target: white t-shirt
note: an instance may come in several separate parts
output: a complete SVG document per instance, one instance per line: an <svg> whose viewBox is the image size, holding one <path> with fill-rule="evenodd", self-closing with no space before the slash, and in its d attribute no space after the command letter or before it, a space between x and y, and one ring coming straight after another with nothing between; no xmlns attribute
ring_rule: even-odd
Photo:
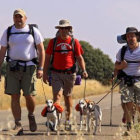
<svg viewBox="0 0 140 140"><path fill-rule="evenodd" d="M31 61L28 60L32 60L32 59L37 57L36 48L35 50L34 42L34 40L36 45L37 45L44 41L44 40L41 34L37 28L33 27L35 40L34 39L32 35L33 34L14 34L10 35L9 40L10 41L7 44L7 28L4 32L2 36L0 41L0 45L4 47L7 47L8 44L9 43L10 48L9 49L9 54L8 54L11 59L13 60L17 60L30 61L26 63L28 67L28 65L33 65L35 64ZM12 26L11 31L11 33L18 32L29 32L29 25L26 25L24 28L20 29L15 28L15 26ZM21 63L19 64L23 65L25 64Z"/></svg>

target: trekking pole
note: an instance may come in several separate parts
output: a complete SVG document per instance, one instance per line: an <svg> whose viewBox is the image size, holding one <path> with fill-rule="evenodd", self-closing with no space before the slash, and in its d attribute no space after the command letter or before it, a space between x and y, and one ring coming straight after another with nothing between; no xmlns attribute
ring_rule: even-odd
<svg viewBox="0 0 140 140"><path fill-rule="evenodd" d="M111 95L111 102L110 115L110 125L112 125L112 110L113 98L113 84L114 72L112 72L112 82Z"/></svg>
<svg viewBox="0 0 140 140"><path fill-rule="evenodd" d="M84 99L85 101L85 97L86 85L86 79L85 77L85 81L84 92Z"/></svg>

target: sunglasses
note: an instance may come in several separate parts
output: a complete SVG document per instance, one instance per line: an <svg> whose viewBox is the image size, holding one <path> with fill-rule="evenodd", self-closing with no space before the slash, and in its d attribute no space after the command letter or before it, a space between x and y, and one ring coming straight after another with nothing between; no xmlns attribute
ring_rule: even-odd
<svg viewBox="0 0 140 140"><path fill-rule="evenodd" d="M68 27L60 27L61 30L65 30L63 29L67 30L70 28Z"/></svg>

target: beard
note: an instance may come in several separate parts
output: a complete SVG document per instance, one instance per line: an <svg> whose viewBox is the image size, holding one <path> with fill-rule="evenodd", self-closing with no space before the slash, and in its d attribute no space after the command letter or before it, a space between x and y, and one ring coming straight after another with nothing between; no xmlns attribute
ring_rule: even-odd
<svg viewBox="0 0 140 140"><path fill-rule="evenodd" d="M130 40L129 42L128 40L128 45L134 45L138 42L136 42L132 40Z"/></svg>

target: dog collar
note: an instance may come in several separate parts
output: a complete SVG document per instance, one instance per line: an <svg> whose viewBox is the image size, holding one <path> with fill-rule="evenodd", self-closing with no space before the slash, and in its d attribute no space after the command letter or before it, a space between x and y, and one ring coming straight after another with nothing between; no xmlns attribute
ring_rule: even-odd
<svg viewBox="0 0 140 140"><path fill-rule="evenodd" d="M50 111L47 110L47 113L51 113L55 111L56 109L54 107L54 110Z"/></svg>

